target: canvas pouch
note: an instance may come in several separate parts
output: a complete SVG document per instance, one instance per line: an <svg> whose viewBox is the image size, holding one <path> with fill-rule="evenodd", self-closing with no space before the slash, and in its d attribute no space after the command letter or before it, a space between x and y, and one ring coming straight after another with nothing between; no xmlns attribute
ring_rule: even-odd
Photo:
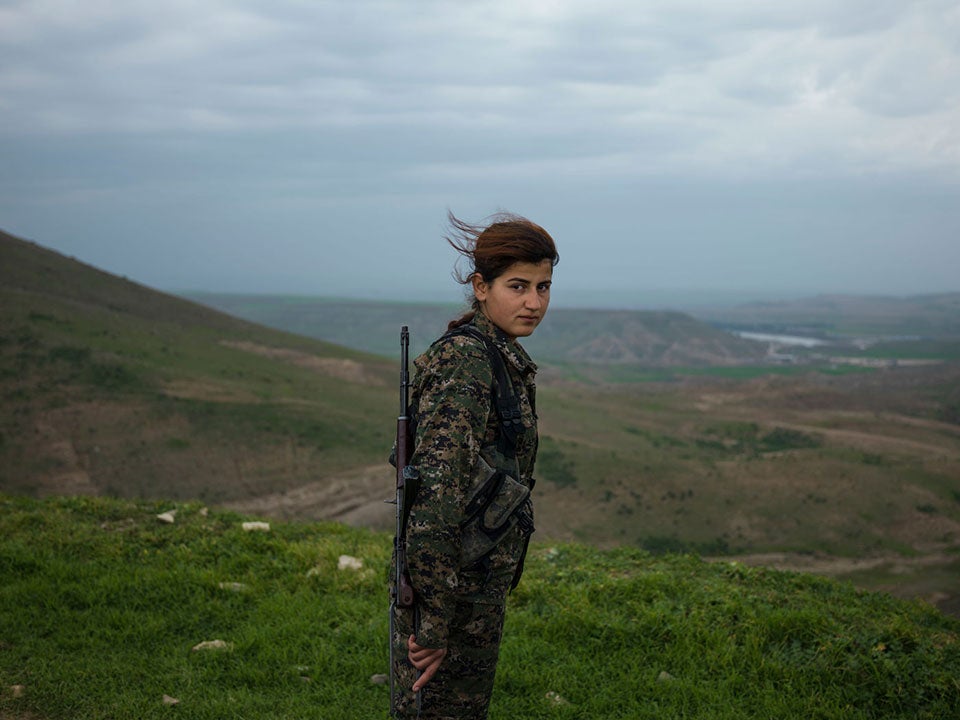
<svg viewBox="0 0 960 720"><path fill-rule="evenodd" d="M467 500L465 519L461 525L461 566L468 566L487 555L520 520L531 491L529 487L490 465L482 456L478 455L470 493Z"/></svg>

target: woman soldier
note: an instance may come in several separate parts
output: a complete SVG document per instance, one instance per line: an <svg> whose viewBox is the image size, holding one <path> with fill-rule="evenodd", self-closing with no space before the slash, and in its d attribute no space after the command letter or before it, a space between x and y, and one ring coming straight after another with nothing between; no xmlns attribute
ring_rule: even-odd
<svg viewBox="0 0 960 720"><path fill-rule="evenodd" d="M537 367L516 340L531 335L542 320L549 304L553 269L559 259L553 239L544 229L522 217L498 213L487 226L470 225L449 214L452 232L446 239L470 264L470 273L456 277L473 291L471 311L449 324L448 332L418 358L409 411L415 426L412 465L420 479L406 525L406 562L415 595L414 608L397 608L394 613L395 694L392 700L397 717L446 718L487 718L504 618L506 593L518 582L533 523L530 493L537 446L534 375Z"/></svg>

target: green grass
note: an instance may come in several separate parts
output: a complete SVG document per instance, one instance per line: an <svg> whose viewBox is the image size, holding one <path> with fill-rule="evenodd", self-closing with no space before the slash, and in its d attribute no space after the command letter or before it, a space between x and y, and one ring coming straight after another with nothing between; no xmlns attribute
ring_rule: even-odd
<svg viewBox="0 0 960 720"><path fill-rule="evenodd" d="M960 360L960 340L921 340L906 342L896 342L882 343L872 346L862 353L864 357L887 359L921 359L951 361L955 362Z"/></svg>
<svg viewBox="0 0 960 720"><path fill-rule="evenodd" d="M40 500L0 497L0 717L69 718L273 718L385 718L388 691L369 678L386 670L386 571L389 537L332 524L273 523L270 533L244 533L239 515L203 511L197 504L178 504L175 525L160 523L155 516L172 505L85 498ZM595 551L582 545L533 546L524 580L512 596L491 718L825 718L947 718L960 702L960 623L921 603L909 603L812 576L755 569L732 563L707 564L689 555L652 556L640 550ZM360 572L336 569L341 553L364 559ZM217 639L232 644L227 651L191 651L198 642ZM176 708L163 705L164 694L180 700ZM23 686L19 698L9 688Z"/></svg>

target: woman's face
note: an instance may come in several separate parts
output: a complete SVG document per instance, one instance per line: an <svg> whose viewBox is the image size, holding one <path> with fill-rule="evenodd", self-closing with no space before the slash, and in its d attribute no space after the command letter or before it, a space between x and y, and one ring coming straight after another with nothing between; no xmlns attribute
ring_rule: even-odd
<svg viewBox="0 0 960 720"><path fill-rule="evenodd" d="M477 274L473 278L473 290L485 316L511 338L530 336L545 315L549 303L553 268L551 261L546 259L538 263L519 262L510 266L489 284Z"/></svg>

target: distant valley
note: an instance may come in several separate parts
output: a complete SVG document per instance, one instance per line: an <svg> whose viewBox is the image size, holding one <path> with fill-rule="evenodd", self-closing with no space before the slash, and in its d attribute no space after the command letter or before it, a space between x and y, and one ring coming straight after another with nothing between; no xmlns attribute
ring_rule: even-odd
<svg viewBox="0 0 960 720"><path fill-rule="evenodd" d="M752 302L715 310L701 310L696 314L703 319L717 323L764 331L808 335L830 340L861 337L867 338L960 340L960 292L901 297L881 296L824 295L797 300L773 302Z"/></svg>
<svg viewBox="0 0 960 720"><path fill-rule="evenodd" d="M600 310L556 308L551 310L535 334L523 341L524 346L539 361L561 364L640 365L652 367L721 366L760 362L765 354L765 345L744 340L683 313L671 311ZM465 308L454 305L395 303L284 296L189 293L187 298L239 317L274 327L370 352L392 357L397 354L400 325L410 326L413 352L421 352L446 329L447 322L460 314Z"/></svg>
<svg viewBox="0 0 960 720"><path fill-rule="evenodd" d="M535 334L522 342L539 363L560 368L577 368L576 375L599 381L667 377L670 372L708 372L711 367L728 376L737 369L792 365L807 367L885 367L892 363L907 365L960 360L960 293L925 297L863 299L853 296L828 296L781 303L752 303L714 311L698 310L695 315L671 310L604 310L552 308ZM383 356L396 358L400 325L410 326L412 351L420 353L445 330L447 322L465 310L463 306L425 303L397 303L298 296L186 293L184 297L247 320Z"/></svg>

